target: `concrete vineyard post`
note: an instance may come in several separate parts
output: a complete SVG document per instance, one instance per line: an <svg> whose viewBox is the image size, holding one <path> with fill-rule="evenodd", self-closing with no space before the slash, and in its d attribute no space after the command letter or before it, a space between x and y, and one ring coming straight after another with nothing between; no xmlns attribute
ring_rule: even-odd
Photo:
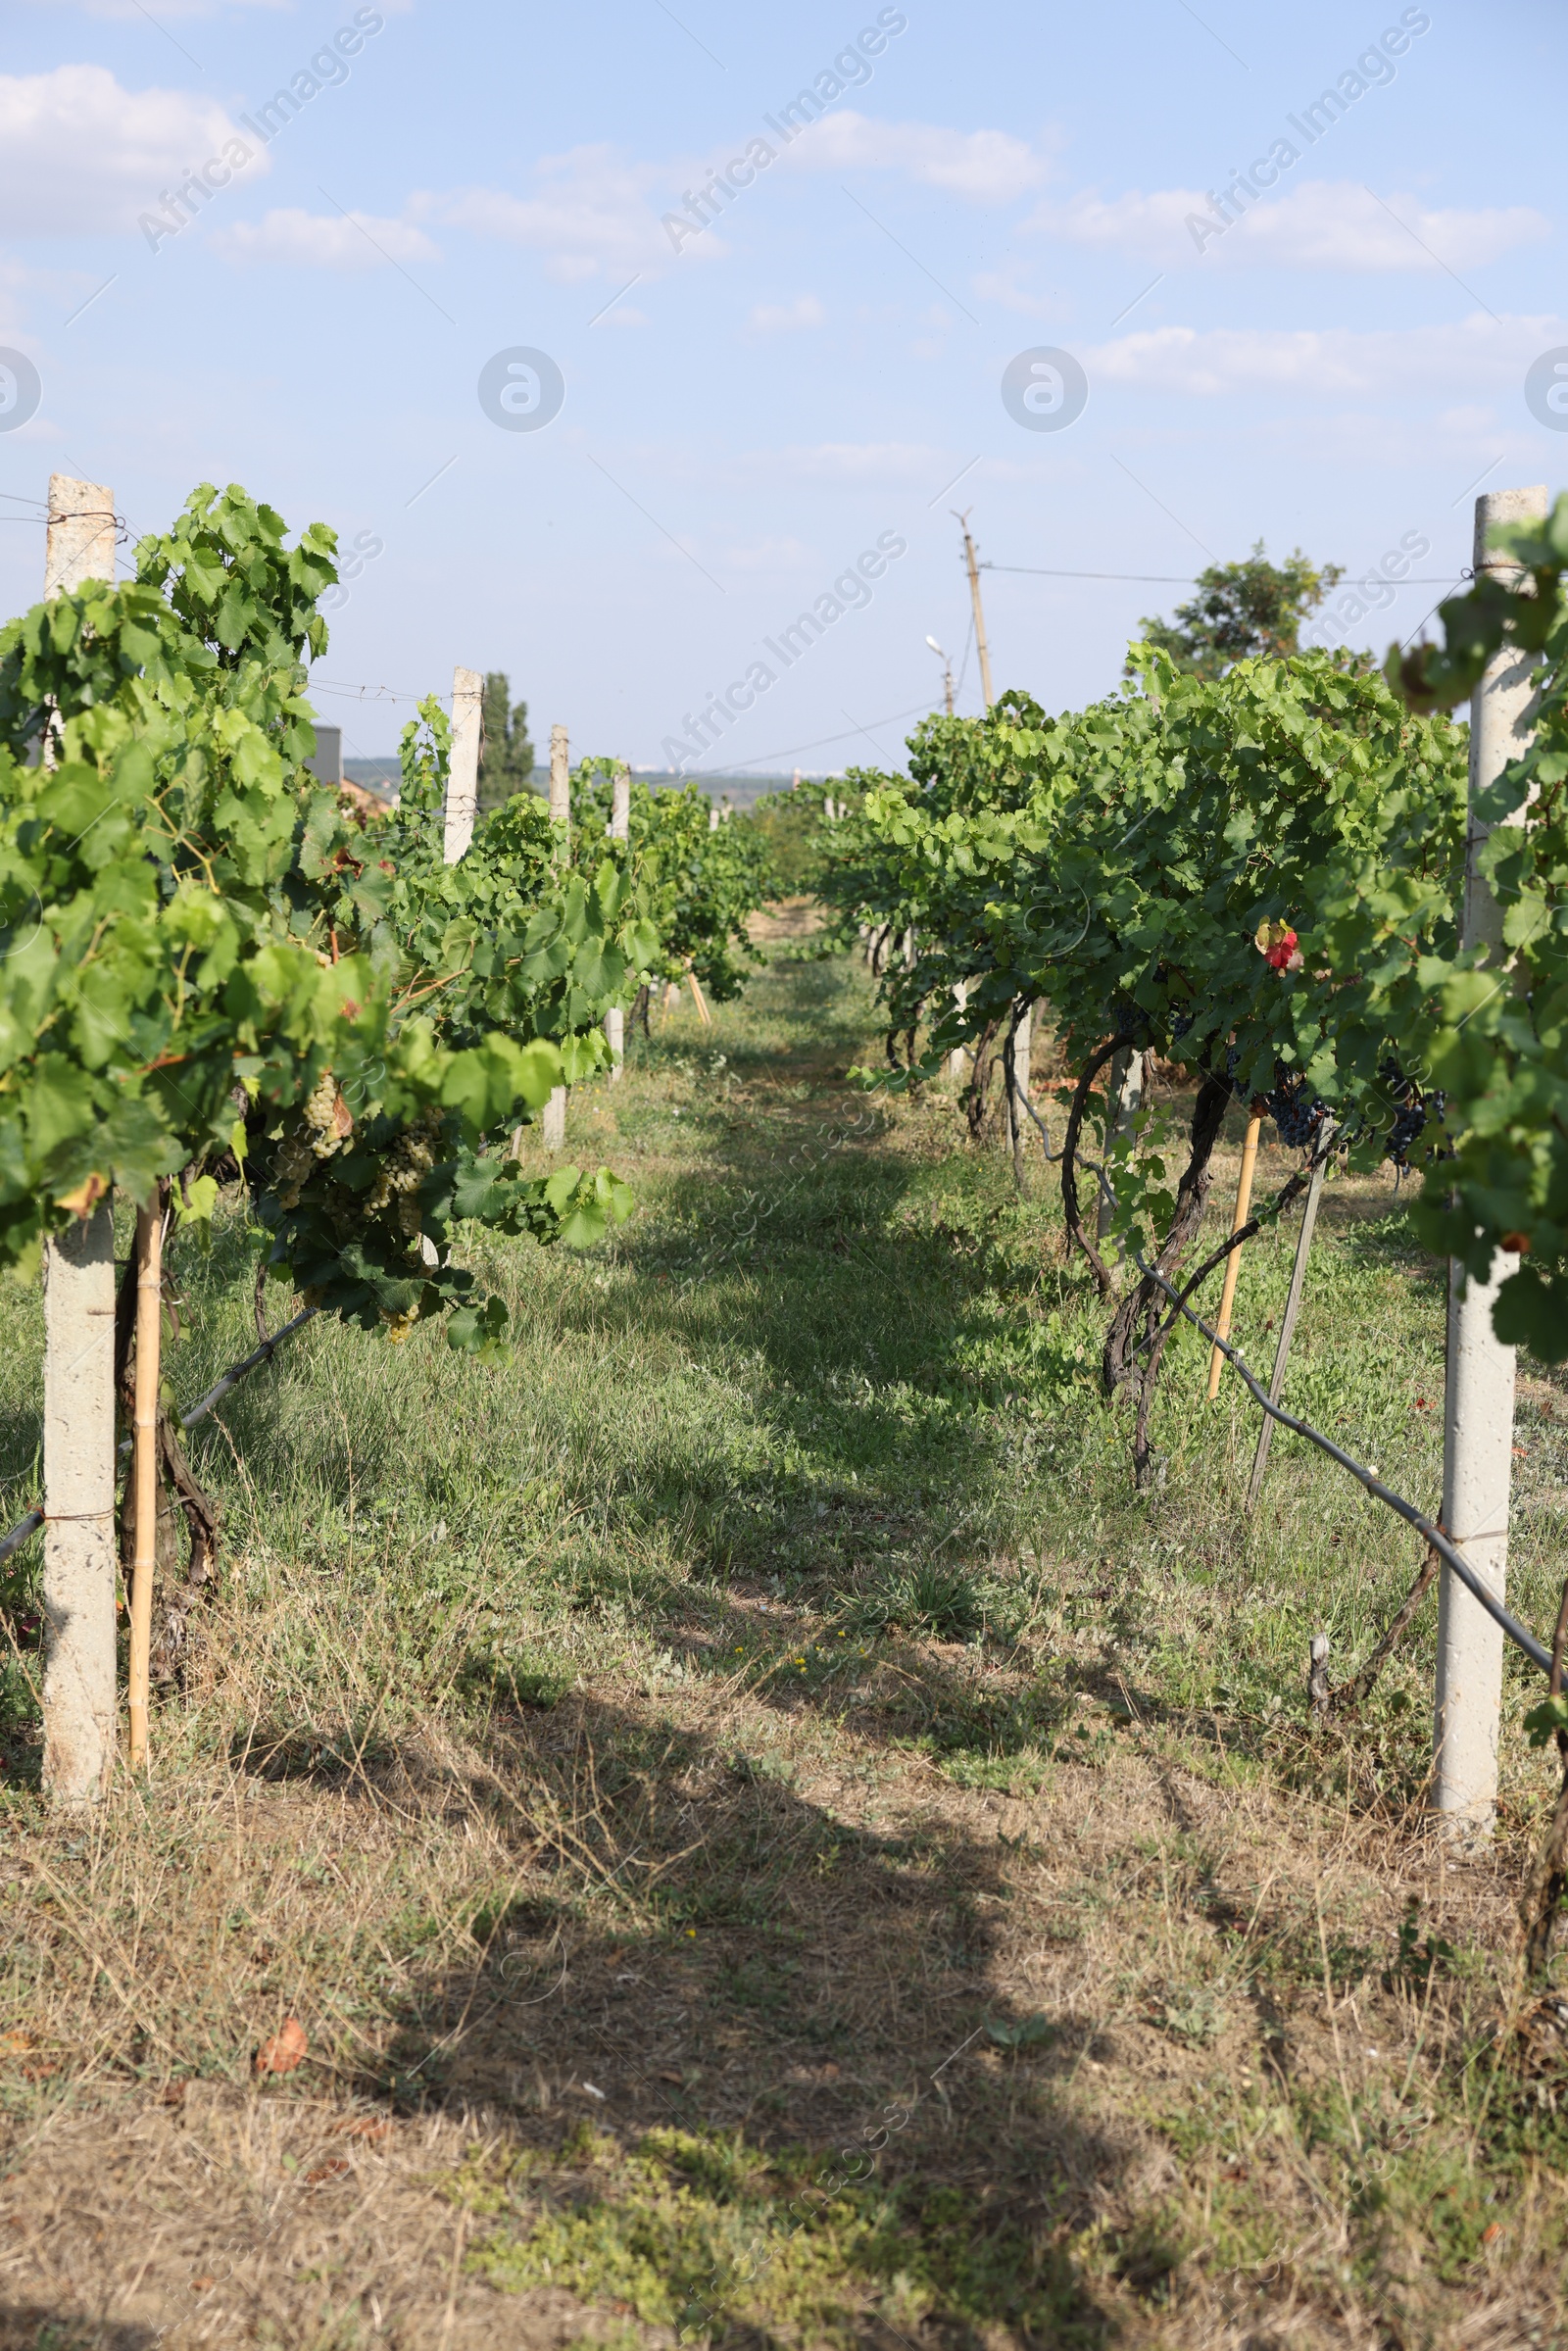
<svg viewBox="0 0 1568 2351"><path fill-rule="evenodd" d="M1517 1266L1517 1258L1499 1250L1486 1282L1468 1278L1456 1260L1449 1265L1443 1523L1450 1539L1500 1600L1505 1592L1516 1358L1494 1335L1492 1317L1497 1288ZM1504 1636L1503 1632L1445 1565L1441 1577L1434 1736L1433 1806L1458 1831L1487 1833L1494 1817ZM1478 864L1490 829L1474 813L1476 797L1528 748L1533 731L1534 686L1532 658L1506 647L1491 660L1471 700L1468 827L1462 943L1505 962L1500 910ZM1548 505L1544 485L1484 494L1476 499L1474 563L1478 577L1487 569L1511 581L1518 569L1489 548L1490 535L1498 525L1544 518Z"/></svg>
<svg viewBox="0 0 1568 2351"><path fill-rule="evenodd" d="M552 726L550 761L549 809L553 824L569 828L570 812L570 783L568 735L564 725L557 724ZM545 1107L542 1125L544 1147L551 1151L560 1151L564 1146L566 1093L564 1086L554 1089ZM564 865L565 861L567 834L561 839L558 851Z"/></svg>
<svg viewBox="0 0 1568 2351"><path fill-rule="evenodd" d="M967 1055L964 1048L960 1046L953 1049L948 1057L948 1076L955 1082L961 1081L966 1073ZM956 982L954 991L954 999L956 1008L961 1012L966 1008L971 983L967 978Z"/></svg>
<svg viewBox="0 0 1568 2351"><path fill-rule="evenodd" d="M95 1802L107 1789L115 1758L117 1658L115 1519L116 1471L114 1340L116 1297L112 1207L107 1198L44 1250L45 1355L43 1454L45 1530L43 1727L45 1793L56 1803ZM111 490L57 473L49 479L45 597L74 592L90 578L114 581L116 529ZM52 744L46 736L44 759L52 759Z"/></svg>
<svg viewBox="0 0 1568 2351"><path fill-rule="evenodd" d="M51 474L49 483L44 594L47 601L61 594L76 592L89 578L114 583L117 525L111 489L62 474Z"/></svg>
<svg viewBox="0 0 1568 2351"><path fill-rule="evenodd" d="M1007 1101L1007 1133L1012 1155L1015 1181L1021 1191L1027 1187L1027 1135L1031 1123L1027 1106L1031 1081L1033 1004L1023 1010L1013 1034L1013 1069L1012 1088Z"/></svg>
<svg viewBox="0 0 1568 2351"><path fill-rule="evenodd" d="M133 1769L147 1765L149 1739L151 1625L156 1562L159 1477L158 1431L162 1299L163 1202L157 1196L150 1206L137 1211L134 1247L136 1289L132 1467L134 1555L131 1586L128 1677L129 1760Z"/></svg>
<svg viewBox="0 0 1568 2351"><path fill-rule="evenodd" d="M455 664L452 697L452 720L447 788L444 807L443 855L446 865L458 864L470 847L477 818L478 772L482 744L483 678L479 672ZM420 1260L432 1271L441 1263L440 1252L428 1235L419 1235Z"/></svg>
<svg viewBox="0 0 1568 2351"><path fill-rule="evenodd" d="M623 763L616 767L613 774L610 838L623 842L629 841L630 772ZM606 1032L612 1054L610 1082L613 1084L619 1081L624 1055L624 1008L616 1004L607 1013Z"/></svg>
<svg viewBox="0 0 1568 2351"><path fill-rule="evenodd" d="M1123 1049L1112 1056L1107 1113L1110 1133L1119 1138L1130 1134L1142 1103L1144 1081L1144 1056L1141 1051ZM1106 1238L1114 1218L1114 1201L1102 1191L1097 1215L1097 1238L1102 1241Z"/></svg>
<svg viewBox="0 0 1568 2351"><path fill-rule="evenodd" d="M482 674L459 665L454 668L450 760L444 814L444 861L449 865L459 862L471 845L476 819L483 691Z"/></svg>
<svg viewBox="0 0 1568 2351"><path fill-rule="evenodd" d="M1255 1112L1250 1115L1245 1141L1232 1228L1233 1235L1248 1221L1261 1126L1261 1115ZM1214 1328L1221 1339L1229 1339L1241 1251L1235 1249L1227 1257L1219 1311ZM1215 1399L1225 1359L1217 1346L1211 1351L1206 1394L1209 1400Z"/></svg>
<svg viewBox="0 0 1568 2351"><path fill-rule="evenodd" d="M990 713L994 700L988 641L986 633L976 553L967 525L967 513L956 515L962 527L965 561L971 596L976 641L986 713Z"/></svg>
<svg viewBox="0 0 1568 2351"><path fill-rule="evenodd" d="M552 726L551 741L549 798L549 812L553 822L569 826L570 801L569 740L566 726L557 723Z"/></svg>
<svg viewBox="0 0 1568 2351"><path fill-rule="evenodd" d="M1268 1390L1269 1400L1276 1404L1280 1402L1301 1298L1327 1163L1325 1158L1313 1171L1308 1187L1288 1296ZM1250 1516L1257 1503L1276 1423L1265 1414L1259 1433L1246 1503L1246 1513ZM1327 1146L1327 1133L1320 1138L1320 1146Z"/></svg>

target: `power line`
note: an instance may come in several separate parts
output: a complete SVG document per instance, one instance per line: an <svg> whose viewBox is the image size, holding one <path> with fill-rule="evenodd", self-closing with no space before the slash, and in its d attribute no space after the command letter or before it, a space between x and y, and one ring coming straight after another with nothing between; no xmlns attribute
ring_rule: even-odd
<svg viewBox="0 0 1568 2351"><path fill-rule="evenodd" d="M430 697L389 688L383 685L368 685L340 681L329 681L314 677L309 680L308 691L312 693L327 693L367 701L386 700L418 703ZM434 697L443 702L450 700L449 694Z"/></svg>
<svg viewBox="0 0 1568 2351"><path fill-rule="evenodd" d="M979 567L1014 574L1065 578L1135 582L1143 584L1201 584L1201 575L1153 575L1032 566L1004 565L986 561ZM1397 580L1375 574L1346 580L1344 584L1351 590L1377 580L1378 584L1390 587L1424 585L1452 587L1471 575L1467 569L1458 583L1452 578L1423 578L1409 574Z"/></svg>
<svg viewBox="0 0 1568 2351"><path fill-rule="evenodd" d="M1155 575L1075 570L1050 567L1006 565L986 561L979 567L1004 572L1041 576L1109 580L1136 581L1147 584L1198 584L1196 575Z"/></svg>
<svg viewBox="0 0 1568 2351"><path fill-rule="evenodd" d="M800 752L846 740L866 730L858 726L842 732L791 747L785 747L748 761L728 762L712 771L716 773L741 773L750 768L763 765L770 759L790 757ZM931 706L928 699L919 705L866 723L871 727L890 724L901 718L930 711Z"/></svg>

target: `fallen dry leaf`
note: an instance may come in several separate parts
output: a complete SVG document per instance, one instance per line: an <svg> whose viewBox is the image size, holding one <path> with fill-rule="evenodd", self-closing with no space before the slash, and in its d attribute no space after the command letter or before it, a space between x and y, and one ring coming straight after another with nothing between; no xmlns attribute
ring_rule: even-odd
<svg viewBox="0 0 1568 2351"><path fill-rule="evenodd" d="M0 2056L20 2055L31 2050L36 2044L33 2034L22 2028L15 2028L0 2035Z"/></svg>
<svg viewBox="0 0 1568 2351"><path fill-rule="evenodd" d="M295 2070L307 2055L308 2038L304 2029L297 2018L289 2017L284 2022L278 2033L264 2042L258 2050L254 2060L254 2071L259 2076L288 2074Z"/></svg>
<svg viewBox="0 0 1568 2351"><path fill-rule="evenodd" d="M306 2184L317 2185L350 2171L352 2167L349 2159L345 2156L334 2156L316 2166L306 2174Z"/></svg>
<svg viewBox="0 0 1568 2351"><path fill-rule="evenodd" d="M333 2125L335 2133L370 2142L382 2140L391 2134L393 2128L390 2118L360 2117L345 2120Z"/></svg>

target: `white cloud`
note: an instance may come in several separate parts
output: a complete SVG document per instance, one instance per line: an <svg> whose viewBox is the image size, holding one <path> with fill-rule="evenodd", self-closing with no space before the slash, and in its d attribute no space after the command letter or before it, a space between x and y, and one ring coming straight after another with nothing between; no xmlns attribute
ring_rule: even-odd
<svg viewBox="0 0 1568 2351"><path fill-rule="evenodd" d="M793 537L778 538L768 537L754 544L726 550L721 559L728 569L741 572L773 573L798 570L811 559L811 552L804 543Z"/></svg>
<svg viewBox="0 0 1568 2351"><path fill-rule="evenodd" d="M1407 393L1423 399L1518 391L1525 367L1544 349L1568 341L1568 322L1549 317L1497 318L1476 312L1461 321L1404 329L1368 330L1166 327L1132 333L1082 354L1092 381L1128 384L1176 396L1211 397L1263 390L1304 391L1314 399Z"/></svg>
<svg viewBox="0 0 1568 2351"><path fill-rule="evenodd" d="M148 23L148 11L135 0L30 0L33 6L79 7L82 13L99 20ZM159 0L158 20L182 20L216 14L225 0ZM227 6L257 6L273 10L285 10L291 7L293 0L227 0Z"/></svg>
<svg viewBox="0 0 1568 2351"><path fill-rule="evenodd" d="M214 235L210 244L221 257L237 262L337 269L360 269L440 259L439 249L423 231L406 222L364 214L317 216L300 209L276 209L268 212L259 223L238 222Z"/></svg>
<svg viewBox="0 0 1568 2351"><path fill-rule="evenodd" d="M1308 180L1279 195L1259 198L1221 234L1201 235L1191 226L1195 217L1209 227L1215 220L1205 193L1192 188L1127 194L1108 200L1084 192L1065 203L1041 202L1023 226L1071 243L1130 251L1170 266L1196 263L1201 254L1209 264L1368 271L1476 268L1549 233L1548 220L1529 207L1428 210L1412 195L1395 194L1382 201L1360 182Z"/></svg>
<svg viewBox="0 0 1568 2351"><path fill-rule="evenodd" d="M660 166L640 163L612 144L599 142L541 159L529 193L478 186L443 192L422 191L408 208L411 218L428 219L539 252L548 274L562 282L663 274L685 254L714 260L728 252L719 231L728 210L745 210L746 191L734 189L717 220L699 231L682 211L683 197L711 183L707 166L680 159ZM826 115L779 154L793 166L814 170L888 169L979 203L1005 203L1043 182L1052 168L1045 157L1008 133L987 130L964 132L920 123L879 124L852 111ZM685 233L673 242L663 220L673 210ZM817 322L803 318L765 321L770 324Z"/></svg>
<svg viewBox="0 0 1568 2351"><path fill-rule="evenodd" d="M11 234L70 234L134 228L138 214L159 205L160 196L241 135L221 108L209 100L175 89L124 90L109 71L97 65L67 65L34 76L0 75L0 229ZM252 139L244 139L251 159L236 170L235 178L252 176L268 168L268 158Z"/></svg>
<svg viewBox="0 0 1568 2351"><path fill-rule="evenodd" d="M1183 222L1191 212L1208 215L1207 197L1197 191L1176 189L1148 194L1132 192L1108 201L1084 191L1064 202L1042 201L1019 227L1078 245L1127 250L1167 261L1196 256L1196 247Z"/></svg>
<svg viewBox="0 0 1568 2351"><path fill-rule="evenodd" d="M983 299L995 302L1019 314L1033 318L1061 318L1062 303L1059 297L1050 299L1035 295L1017 284L1013 276L1005 272L991 271L977 274L972 280L973 290Z"/></svg>
<svg viewBox="0 0 1568 2351"><path fill-rule="evenodd" d="M45 302L57 317L69 313L94 293L103 283L102 272L32 267L15 259L0 257L0 332L26 345L26 319L36 316L39 305Z"/></svg>
<svg viewBox="0 0 1568 2351"><path fill-rule="evenodd" d="M22 298L23 289L35 279L21 264L0 260L0 331L9 336L23 334L24 310ZM91 292L90 284L83 292Z"/></svg>
<svg viewBox="0 0 1568 2351"><path fill-rule="evenodd" d="M1009 203L1052 176L1052 161L1010 133L988 129L963 132L940 125L879 122L849 109L824 116L784 152L789 163L816 170L879 169L901 171L919 181L978 203L997 205Z"/></svg>
<svg viewBox="0 0 1568 2351"><path fill-rule="evenodd" d="M1521 245L1549 235L1549 223L1540 213L1523 206L1478 210L1425 210L1414 196L1395 194L1381 202L1366 188L1348 182L1307 182L1277 204L1250 211L1222 242L1242 246L1241 259L1280 267L1379 270L1448 268L1462 269L1486 265Z"/></svg>
<svg viewBox="0 0 1568 2351"><path fill-rule="evenodd" d="M752 452L738 460L739 468L746 473L823 483L869 482L941 486L951 468L945 453L926 445L886 442L865 444L838 443L785 446L775 450Z"/></svg>
<svg viewBox="0 0 1568 2351"><path fill-rule="evenodd" d="M777 331L817 327L825 323L826 314L820 301L815 295L806 295L789 304L760 304L753 307L748 322L753 328L762 331Z"/></svg>
<svg viewBox="0 0 1568 2351"><path fill-rule="evenodd" d="M649 192L667 183L662 169L636 164L614 147L600 143L540 160L537 193L525 197L478 186L442 195L421 194L410 208L412 213L543 253L548 275L570 283L602 274L622 277L668 269L676 257ZM712 256L724 250L710 229L686 248Z"/></svg>

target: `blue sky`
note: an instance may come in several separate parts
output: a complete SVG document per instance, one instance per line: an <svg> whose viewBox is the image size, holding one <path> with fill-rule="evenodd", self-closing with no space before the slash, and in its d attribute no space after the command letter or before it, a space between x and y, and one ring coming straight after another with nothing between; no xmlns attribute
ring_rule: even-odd
<svg viewBox="0 0 1568 2351"><path fill-rule="evenodd" d="M364 551L312 688L353 754L389 751L418 693L449 690L454 662L508 669L541 739L559 719L582 752L711 767L898 763L905 727L941 690L928 631L953 652L966 710L979 696L955 506L973 510L996 681L1069 708L1112 690L1137 618L1181 599L1180 585L1034 575L1001 565L1180 576L1264 541L1383 576L1331 634L1379 648L1411 632L1469 557L1473 489L1563 478L1568 442L1526 405L1530 363L1568 341L1558 123L1568 24L1545 0L1410 9L1363 0L1299 7L1137 0L1112 8L818 4L767 12L710 0L611 0L595 9L228 0L9 0L0 93L0 344L37 368L37 413L0 437L0 571L9 612L35 599L43 557L34 512L53 468L109 483L133 534L163 524L197 480L239 480L298 524L324 518ZM503 429L479 401L485 364L519 348L547 354L565 387L561 411L539 429ZM1004 370L1033 350L1065 351L1085 373L1088 405L1063 428L1026 426L1003 402Z"/></svg>

